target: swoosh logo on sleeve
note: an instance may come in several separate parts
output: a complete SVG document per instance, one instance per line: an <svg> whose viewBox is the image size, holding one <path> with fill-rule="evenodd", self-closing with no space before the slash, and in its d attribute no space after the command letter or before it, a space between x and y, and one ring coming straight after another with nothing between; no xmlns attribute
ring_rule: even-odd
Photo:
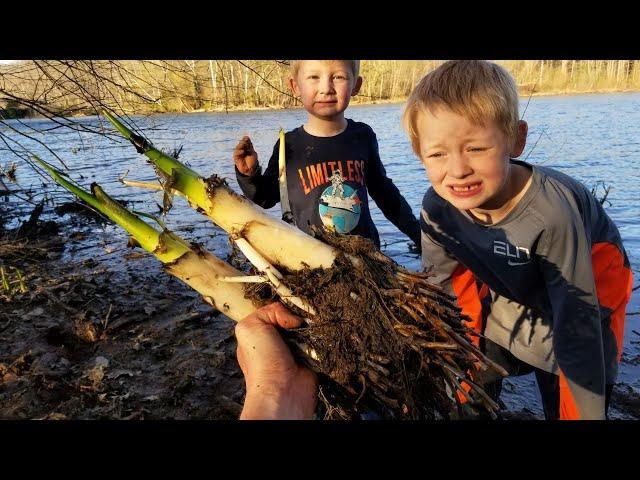
<svg viewBox="0 0 640 480"><path fill-rule="evenodd" d="M531 263L531 260L523 262L513 262L515 261L508 260L508 265L510 266L514 266L525 265Z"/></svg>

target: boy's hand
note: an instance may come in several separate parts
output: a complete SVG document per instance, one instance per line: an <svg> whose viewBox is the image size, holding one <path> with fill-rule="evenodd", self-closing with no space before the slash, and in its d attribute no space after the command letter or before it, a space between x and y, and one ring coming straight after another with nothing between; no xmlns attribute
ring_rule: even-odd
<svg viewBox="0 0 640 480"><path fill-rule="evenodd" d="M238 143L233 152L233 157L236 167L241 174L251 176L255 174L258 168L258 157L257 153L254 149L251 141L248 136L244 136Z"/></svg>

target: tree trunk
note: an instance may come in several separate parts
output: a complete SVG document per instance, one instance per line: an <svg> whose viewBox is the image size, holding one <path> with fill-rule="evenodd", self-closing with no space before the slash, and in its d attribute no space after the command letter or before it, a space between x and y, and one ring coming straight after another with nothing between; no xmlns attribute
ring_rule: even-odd
<svg viewBox="0 0 640 480"><path fill-rule="evenodd" d="M209 65L210 75L212 86L212 93L210 101L211 103L211 107L214 107L216 103L216 72L214 68L213 67L213 61L209 59Z"/></svg>
<svg viewBox="0 0 640 480"><path fill-rule="evenodd" d="M538 83L538 88L542 88L543 78L544 66L545 62L546 61L542 60L540 62L539 76Z"/></svg>
<svg viewBox="0 0 640 480"><path fill-rule="evenodd" d="M247 104L248 96L248 69L245 69L244 88L244 102L245 106Z"/></svg>

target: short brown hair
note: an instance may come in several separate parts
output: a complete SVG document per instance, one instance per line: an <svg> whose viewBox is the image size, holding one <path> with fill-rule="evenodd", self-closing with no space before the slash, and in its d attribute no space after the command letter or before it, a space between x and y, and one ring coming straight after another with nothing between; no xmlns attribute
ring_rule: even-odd
<svg viewBox="0 0 640 480"><path fill-rule="evenodd" d="M359 77L360 64L360 60L338 60L344 62L348 64L355 78ZM301 63L304 60L290 60L289 63L290 67L290 71L291 77L296 77ZM324 61L330 61L329 59Z"/></svg>
<svg viewBox="0 0 640 480"><path fill-rule="evenodd" d="M439 106L445 106L454 112L465 117L474 123L482 125L487 121L495 121L511 141L515 140L517 134L519 118L518 109L518 90L514 79L506 69L492 62L472 60L452 60L444 63L426 75L415 87L409 97L402 118L403 125L409 136L414 152L420 157L419 139L416 126L417 114L421 111Z"/></svg>

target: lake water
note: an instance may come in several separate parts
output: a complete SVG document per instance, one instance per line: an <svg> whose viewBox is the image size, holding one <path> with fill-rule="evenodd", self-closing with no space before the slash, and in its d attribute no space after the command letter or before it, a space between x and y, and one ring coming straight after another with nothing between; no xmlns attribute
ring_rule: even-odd
<svg viewBox="0 0 640 480"><path fill-rule="evenodd" d="M639 285L640 276L640 93L635 93L539 97L522 100L521 113L529 124L528 146L521 158L534 164L553 167L574 177L591 188L602 182L610 189L606 209L619 228L636 277L633 285ZM263 165L268 161L280 127L290 130L304 123L306 111L291 110L165 115L133 118L139 126L154 129L145 132L155 145L168 151L184 145L179 158L204 176L215 173L227 178L230 186L239 192L234 173L231 152L242 135L250 135ZM153 170L129 144L97 136L58 129L41 134L34 131L54 126L49 120L26 120L22 124L12 121L11 125L42 141L62 157L70 168L70 176L84 187L96 181L112 196L134 202L134 209L156 213L162 196L158 193L126 187L117 181L118 176L129 170L129 179L152 181L155 177ZM402 104L351 106L346 116L369 124L377 134L381 157L388 173L418 215L422 197L429 185L423 168L414 155L400 124ZM178 199L167 219L167 226L187 239L201 242L214 253L223 256L229 249L226 237L207 220ZM625 332L625 347L619 380L640 393L640 314L627 316ZM419 269L419 259L408 251L406 238L388 221L371 200L372 217L380 232L383 251L408 268ZM530 409L537 417L542 413L534 378L530 376L507 379L502 399L510 410ZM0 150L0 165L17 162L19 187L24 189L37 188L45 181L5 150ZM20 142L54 165L56 160L37 143L21 137ZM103 231L117 243L126 243L126 232L114 227ZM627 310L631 313L640 312L640 292L636 291ZM89 117L78 121L98 125L98 119ZM61 194L55 198L57 202L71 199L71 195ZM613 408L610 413L613 418L625 418ZM279 205L270 210L274 216L280 216ZM600 184L599 196L605 193ZM8 134L7 128L0 126L1 130Z"/></svg>

